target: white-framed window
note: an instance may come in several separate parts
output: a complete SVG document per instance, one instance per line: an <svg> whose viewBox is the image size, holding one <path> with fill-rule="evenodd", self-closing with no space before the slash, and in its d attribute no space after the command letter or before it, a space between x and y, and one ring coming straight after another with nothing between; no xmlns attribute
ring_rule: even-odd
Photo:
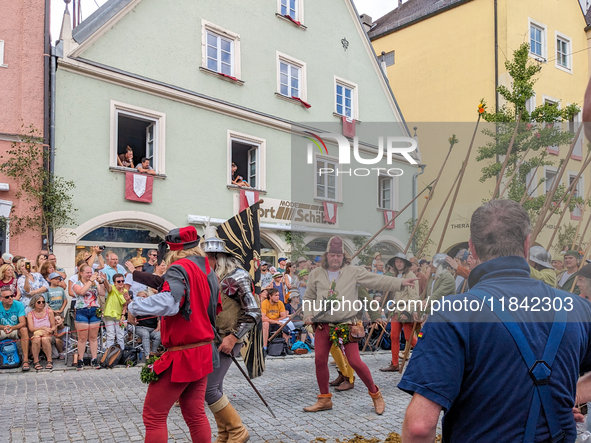
<svg viewBox="0 0 591 443"><path fill-rule="evenodd" d="M581 132L578 139L575 143L571 157L574 160L582 160L583 148L583 135ZM574 135L578 129L578 128L581 123L581 111L570 118L568 124L568 130Z"/></svg>
<svg viewBox="0 0 591 443"><path fill-rule="evenodd" d="M531 114L535 109L536 107L536 99L535 92L525 103L525 108L527 112Z"/></svg>
<svg viewBox="0 0 591 443"><path fill-rule="evenodd" d="M358 86L354 83L336 76L335 77L334 87L335 93L335 106L334 111L336 114L354 119L359 121L358 102Z"/></svg>
<svg viewBox="0 0 591 443"><path fill-rule="evenodd" d="M530 18L528 19L529 31L530 55L537 59L543 59L543 61L547 61L547 29L545 25L534 20Z"/></svg>
<svg viewBox="0 0 591 443"><path fill-rule="evenodd" d="M165 114L163 113L111 100L111 108L110 167L122 167L121 159L125 160L125 155L129 147L133 153L132 160L134 169L144 157L149 158L151 167L160 175L165 174Z"/></svg>
<svg viewBox="0 0 591 443"><path fill-rule="evenodd" d="M543 185L544 187L544 194L547 194L551 189L554 184L555 180L557 176L557 172L556 169L546 167L544 170L544 175L545 181Z"/></svg>
<svg viewBox="0 0 591 443"><path fill-rule="evenodd" d="M237 79L241 79L240 46L240 35L222 28L205 20L202 20L202 68L214 72Z"/></svg>
<svg viewBox="0 0 591 443"><path fill-rule="evenodd" d="M4 62L4 52L5 42L2 40L0 40L0 67L7 67L7 66Z"/></svg>
<svg viewBox="0 0 591 443"><path fill-rule="evenodd" d="M396 199L395 178L387 175L378 175L378 208L388 210L396 210Z"/></svg>
<svg viewBox="0 0 591 443"><path fill-rule="evenodd" d="M544 95L543 96L544 104L549 105L553 105L560 109L560 100L555 98ZM553 146L548 146L547 149L548 153L554 155L559 155L559 146L557 145L551 145ZM561 123L556 121L555 125L559 131L560 129L561 131Z"/></svg>
<svg viewBox="0 0 591 443"><path fill-rule="evenodd" d="M228 166L227 186L235 185L240 186L232 182L233 180L244 181L252 188L263 191L266 190L266 139L261 138L231 130L227 131ZM236 172L232 175L232 164L235 164L237 168Z"/></svg>
<svg viewBox="0 0 591 443"><path fill-rule="evenodd" d="M293 98L298 98L305 102L307 99L306 63L284 54L277 52L277 92L284 97Z"/></svg>
<svg viewBox="0 0 591 443"><path fill-rule="evenodd" d="M555 66L560 69L571 73L572 68L571 45L571 39L563 34L556 33L555 37L556 45L556 53Z"/></svg>
<svg viewBox="0 0 591 443"><path fill-rule="evenodd" d="M583 185L582 180L583 182L583 177L581 176L574 187L572 191L573 197L580 197L584 194L582 194ZM581 211L577 205L571 213L571 219L580 219L581 215ZM569 180L568 184L570 187L575 180L577 175L578 174L573 172L569 172Z"/></svg>
<svg viewBox="0 0 591 443"><path fill-rule="evenodd" d="M9 218L10 216L13 203L12 201L0 200L0 217L5 218L5 222L4 226L0 227L0 249L1 253L10 252L10 236L9 234L10 222Z"/></svg>
<svg viewBox="0 0 591 443"><path fill-rule="evenodd" d="M283 17L290 17L293 21L298 22L301 24L304 22L304 0L277 0L277 14Z"/></svg>
<svg viewBox="0 0 591 443"><path fill-rule="evenodd" d="M339 180L337 174L338 164L336 159L320 156L316 156L315 162L316 166L315 171L315 198L323 200L338 201L340 198L339 187Z"/></svg>
<svg viewBox="0 0 591 443"><path fill-rule="evenodd" d="M536 175L537 175L537 171L535 167L534 167L526 174L525 181L525 185L527 188L527 195L530 197L537 197L537 189L538 181Z"/></svg>

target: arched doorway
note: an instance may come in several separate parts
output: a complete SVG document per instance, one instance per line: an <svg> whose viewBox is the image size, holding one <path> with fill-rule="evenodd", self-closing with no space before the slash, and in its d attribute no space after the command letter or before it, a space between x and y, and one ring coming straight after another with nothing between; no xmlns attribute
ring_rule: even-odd
<svg viewBox="0 0 591 443"><path fill-rule="evenodd" d="M450 248L447 252L447 254L451 257L455 258L456 254L462 249L466 249L470 248L468 242L463 242L455 245Z"/></svg>

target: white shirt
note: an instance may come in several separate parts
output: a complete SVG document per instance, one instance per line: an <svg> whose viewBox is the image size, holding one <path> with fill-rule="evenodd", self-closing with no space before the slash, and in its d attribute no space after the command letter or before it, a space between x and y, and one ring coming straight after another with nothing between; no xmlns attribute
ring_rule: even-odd
<svg viewBox="0 0 591 443"><path fill-rule="evenodd" d="M565 284L569 277L573 275L574 273L575 272L568 274L570 273L565 272L562 276L558 283L557 287L561 287Z"/></svg>
<svg viewBox="0 0 591 443"><path fill-rule="evenodd" d="M147 286L140 283L134 281L133 279L133 275L130 273L128 273L125 278L125 284L129 284L130 286L129 291L134 297L138 292L143 291L147 291Z"/></svg>

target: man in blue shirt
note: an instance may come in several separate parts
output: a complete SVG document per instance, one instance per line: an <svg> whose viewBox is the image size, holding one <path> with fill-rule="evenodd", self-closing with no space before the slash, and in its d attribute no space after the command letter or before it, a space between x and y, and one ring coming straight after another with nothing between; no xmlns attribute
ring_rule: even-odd
<svg viewBox="0 0 591 443"><path fill-rule="evenodd" d="M25 308L22 302L14 300L15 295L10 287L6 285L0 288L0 297L1 301L0 308L0 340L10 339L17 340L21 339L21 344L23 355L23 362L22 371L25 372L30 370L28 361L29 349L29 337L26 319Z"/></svg>
<svg viewBox="0 0 591 443"><path fill-rule="evenodd" d="M413 395L404 420L402 440L406 443L433 441L440 412L444 411L442 434L443 442L540 442L562 437L564 442L575 442L576 430L572 408L575 404L575 391L579 372L591 371L591 304L578 296L551 288L542 282L530 278L530 269L526 259L530 245L530 220L524 209L512 200L494 200L475 210L470 223L471 237L469 242L471 253L483 262L469 274L469 293L445 297L446 307L434 305L433 312L422 331L407 370L397 387Z"/></svg>
<svg viewBox="0 0 591 443"><path fill-rule="evenodd" d="M107 263L101 271L106 275L108 280L111 285L113 285L113 276L116 274L121 274L124 276L128 273L123 266L118 264L118 256L114 252L110 251L107 254Z"/></svg>

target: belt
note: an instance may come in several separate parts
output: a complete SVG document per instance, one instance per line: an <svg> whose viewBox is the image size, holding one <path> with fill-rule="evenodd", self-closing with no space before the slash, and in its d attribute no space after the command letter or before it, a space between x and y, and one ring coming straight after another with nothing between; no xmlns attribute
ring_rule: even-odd
<svg viewBox="0 0 591 443"><path fill-rule="evenodd" d="M211 344L214 342L210 341L203 341L205 342L201 342L190 344L175 346L171 347L167 349L167 352L171 352L190 349L199 347Z"/></svg>

